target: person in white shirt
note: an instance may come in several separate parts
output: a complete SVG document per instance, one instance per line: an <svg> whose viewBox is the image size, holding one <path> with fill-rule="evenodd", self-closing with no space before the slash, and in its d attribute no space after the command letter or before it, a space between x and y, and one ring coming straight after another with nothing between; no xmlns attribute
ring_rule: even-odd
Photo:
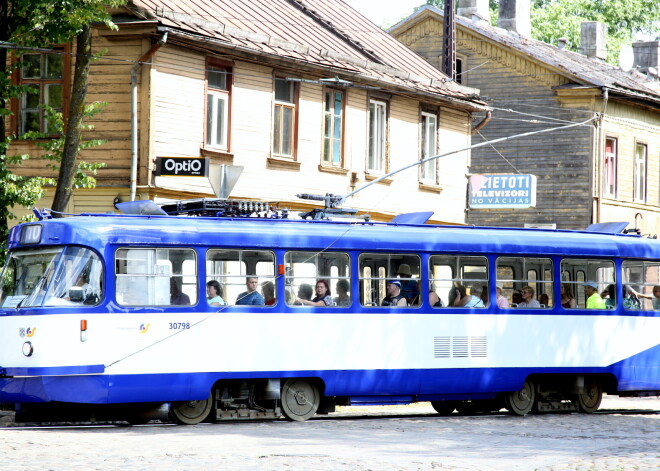
<svg viewBox="0 0 660 471"><path fill-rule="evenodd" d="M518 304L518 308L541 308L540 304L534 297L535 291L531 286L526 286L522 288L521 292L523 300L522 302Z"/></svg>

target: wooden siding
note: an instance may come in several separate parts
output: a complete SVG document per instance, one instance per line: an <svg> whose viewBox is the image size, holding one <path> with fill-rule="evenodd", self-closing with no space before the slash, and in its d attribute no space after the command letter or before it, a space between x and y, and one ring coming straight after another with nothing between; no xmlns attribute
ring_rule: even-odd
<svg viewBox="0 0 660 471"><path fill-rule="evenodd" d="M368 99L371 88L347 87L344 121L344 163L341 169L324 168L322 161L324 85L313 82L325 76L291 71L292 66L279 70L266 65L233 58L233 82L230 101L230 139L228 152L212 152L212 161L244 166L244 171L231 196L237 198L257 198L284 202L292 207L305 205L295 198L297 193L345 194L371 181L365 176L368 128ZM151 57L152 65L141 65L138 70L138 125L139 147L138 198L163 198L172 199L212 196L212 187L206 179L153 177L154 161L157 156L198 156L206 151L204 143L205 109L205 54L166 43ZM111 211L114 197L128 200L131 163L131 69L135 61L152 47L152 40L122 35L95 35L93 47L108 49L105 58L92 64L88 101L108 101L107 108L90 122L96 126L95 131L85 133L87 138L102 138L108 141L103 146L85 151L81 156L82 160L107 162L108 167L99 172L97 189L75 192L67 211ZM440 163L440 186L436 191L420 188L418 167L414 167L383 182L375 184L350 199L346 204L371 213L376 220L387 220L398 213L425 210L436 211L434 222L465 223L465 179L469 151L448 158ZM296 163L278 161L271 155L273 118L273 74L283 71L289 76L302 78L309 81L300 83ZM395 169L419 160L420 102L414 98L392 94L390 101L388 125L389 169ZM439 145L441 150L465 146L469 139L470 113L439 107ZM21 173L43 175L44 163L35 157L23 166ZM32 143L23 143L14 150L39 155ZM49 208L52 196L50 191L38 205ZM222 59L232 61L231 51Z"/></svg>
<svg viewBox="0 0 660 471"><path fill-rule="evenodd" d="M235 198L260 198L296 203L296 193L345 194L370 181L365 177L368 119L368 92L359 88L347 88L344 121L344 166L336 171L323 169L322 160L324 87L320 84L300 82L298 113L297 166L272 157L273 76L276 70L262 65L236 60L234 64L234 78L231 95L231 135L228 155L235 165L243 166L244 170L232 194ZM157 54L157 67L153 74L152 91L154 151L156 156L198 156L203 146L204 92L203 55L166 45ZM464 222L465 190L454 188L457 174L463 181L467 166L467 153L453 157L450 171L443 176L448 192L430 194L419 190L419 173L416 167L357 194L348 204L383 217L412 210L456 208L437 215L438 220L456 223ZM394 95L390 100L389 121L389 169L399 168L419 159L419 101ZM447 142L465 142L468 138L469 113L448 112L447 119L440 119L441 134ZM154 180L157 187L174 191L197 191L208 197L212 192L207 182L194 182L190 179L158 177ZM188 67L184 74L178 71L184 56ZM319 77L305 76L305 80L313 81Z"/></svg>
<svg viewBox="0 0 660 471"><path fill-rule="evenodd" d="M480 225L522 226L526 223L555 223L558 228L583 229L599 216L601 221L624 220L632 223L636 212L642 212L650 232L657 231L660 200L660 153L658 141L660 113L612 101L608 104L605 133L612 132L621 139L619 184L620 196L617 200L603 200L598 214L598 198L600 194L602 147L599 135L593 126L532 136L500 143L492 147L481 147L472 151L470 173L532 173L538 176L537 208L518 210L470 210L467 219L468 223ZM581 121L602 110L602 104L597 98L599 90L574 91L552 88L570 83L568 79L547 66L475 34L463 27L457 30L457 54L464 58L463 70L468 71L463 77L463 84L478 89L494 108L492 121L472 138L472 144L550 127L554 124L552 120ZM396 37L437 67L442 53L442 22L435 18L425 18L397 28ZM632 160L635 140L648 143L648 205L632 204ZM526 114L514 114L504 111L510 109Z"/></svg>

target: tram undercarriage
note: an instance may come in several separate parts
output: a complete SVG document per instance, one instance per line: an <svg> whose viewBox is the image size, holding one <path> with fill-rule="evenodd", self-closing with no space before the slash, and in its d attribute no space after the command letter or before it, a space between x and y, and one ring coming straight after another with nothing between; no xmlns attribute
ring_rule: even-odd
<svg viewBox="0 0 660 471"><path fill-rule="evenodd" d="M132 424L146 423L152 420L171 421L181 424L193 425L198 423L232 420L267 419L285 418L294 421L304 421L317 414L326 414L335 411L335 405L351 405L350 397L323 397L323 382L314 378L276 379L246 379L226 380L216 383L206 400L177 401L168 404L149 403L94 405L89 404L55 403L21 404L16 411L16 422L126 421ZM578 412L594 413L600 405L604 391L616 392L615 378L607 375L550 375L534 375L527 378L522 389L518 391L502 393L490 399L441 400L431 401L432 406L439 415L449 415L455 412L461 415L495 413L504 408L512 414L521 416L530 413ZM381 402L386 403L388 397L383 397Z"/></svg>

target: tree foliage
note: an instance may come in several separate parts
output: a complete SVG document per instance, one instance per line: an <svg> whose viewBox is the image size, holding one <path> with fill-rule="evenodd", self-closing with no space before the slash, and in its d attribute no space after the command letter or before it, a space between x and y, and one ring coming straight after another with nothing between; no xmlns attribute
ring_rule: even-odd
<svg viewBox="0 0 660 471"><path fill-rule="evenodd" d="M567 38L567 48L574 51L579 51L580 41L580 24L585 21L597 21L607 24L607 38L608 62L615 63L622 45L631 45L637 33L654 34L660 32L660 3L656 0L604 0L597 2L590 0L535 0L532 12L532 33L534 38L552 44L556 44L558 38Z"/></svg>
<svg viewBox="0 0 660 471"><path fill-rule="evenodd" d="M585 21L600 21L608 26L607 42L608 62L615 63L621 46L631 44L637 34L654 35L660 33L660 1L654 0L533 0L531 7L532 38L551 44L556 44L559 38L567 38L567 49L579 52L581 23ZM491 15L491 24L496 25L499 0L489 0ZM435 6L440 9L444 9L444 0L427 0L426 4Z"/></svg>
<svg viewBox="0 0 660 471"><path fill-rule="evenodd" d="M11 50L15 55L22 52L17 48L36 47L46 48L56 44L68 43L85 31L89 31L92 24L103 23L110 27L114 27L107 9L124 4L125 0L0 0L0 40L4 45L13 44L16 48ZM43 186L47 184L55 184L56 180L44 178L28 178L17 175L13 170L28 158L27 155L11 156L9 150L10 143L19 137L7 132L6 120L10 113L8 102L30 91L25 87L17 87L12 84L11 77L14 70L8 61L8 47L0 47L0 129L4 130L0 144L0 259L3 258L8 232L8 219L15 218L12 210L16 205L30 207L44 194ZM62 129L66 130L63 146L73 158L66 159L67 151L50 154L56 159L66 162L59 167L66 165L73 169L73 174L88 171L95 173L97 164L75 163L78 150L92 144L87 143L81 146L78 139L71 139L68 133L79 133L83 126L81 119L77 119L71 127L68 123L61 122ZM86 112L83 92L78 117L84 116ZM84 177L81 181L83 186L93 184L95 180L91 177ZM83 75L78 81L79 86L86 90L87 76ZM68 192L75 185L69 181L67 185ZM91 59L86 55L86 60Z"/></svg>

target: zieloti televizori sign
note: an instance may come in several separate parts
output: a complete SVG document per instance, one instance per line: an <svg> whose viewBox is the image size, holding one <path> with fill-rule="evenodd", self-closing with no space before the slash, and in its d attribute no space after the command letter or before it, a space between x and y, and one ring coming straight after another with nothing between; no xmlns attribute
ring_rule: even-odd
<svg viewBox="0 0 660 471"><path fill-rule="evenodd" d="M203 157L156 157L156 176L174 176L197 177L204 177L208 176L208 159Z"/></svg>
<svg viewBox="0 0 660 471"><path fill-rule="evenodd" d="M537 179L535 175L525 174L515 174L510 175L470 175L469 202L470 209L520 208L528 208L535 207L536 203L536 185Z"/></svg>

